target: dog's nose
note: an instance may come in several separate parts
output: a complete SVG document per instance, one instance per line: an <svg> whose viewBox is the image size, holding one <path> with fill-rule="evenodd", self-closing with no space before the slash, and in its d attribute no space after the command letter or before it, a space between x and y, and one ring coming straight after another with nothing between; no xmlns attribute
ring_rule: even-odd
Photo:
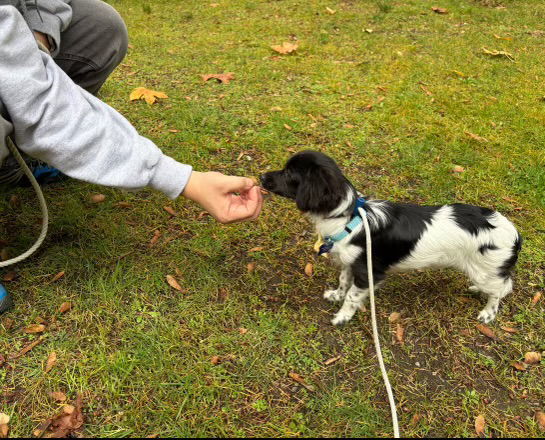
<svg viewBox="0 0 545 440"><path fill-rule="evenodd" d="M272 181L271 177L269 173L264 173L266 174L261 175L260 180L261 182L261 186L265 189L270 190L272 185Z"/></svg>

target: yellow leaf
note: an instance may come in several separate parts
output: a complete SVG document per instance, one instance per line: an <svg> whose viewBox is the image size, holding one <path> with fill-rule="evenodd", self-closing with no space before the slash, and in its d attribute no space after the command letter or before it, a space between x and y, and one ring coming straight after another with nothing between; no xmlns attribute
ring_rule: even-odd
<svg viewBox="0 0 545 440"><path fill-rule="evenodd" d="M298 43L283 42L282 45L277 45L271 46L272 49L277 52L281 54L289 54L297 50L298 46Z"/></svg>
<svg viewBox="0 0 545 440"><path fill-rule="evenodd" d="M52 352L49 356L47 360L45 369L45 373L48 373L53 368L57 361L57 356L55 352Z"/></svg>
<svg viewBox="0 0 545 440"><path fill-rule="evenodd" d="M485 435L485 428L486 424L484 416L480 415L476 417L475 424L475 430L477 435L481 437Z"/></svg>
<svg viewBox="0 0 545 440"><path fill-rule="evenodd" d="M180 285L176 279L171 275L167 275L166 278L169 285L173 288L181 292L185 293L185 291Z"/></svg>
<svg viewBox="0 0 545 440"><path fill-rule="evenodd" d="M164 99L169 98L165 93L157 91L147 89L143 87L139 87L131 92L130 97L130 101L136 100L143 99L150 105L156 102L157 98Z"/></svg>
<svg viewBox="0 0 545 440"><path fill-rule="evenodd" d="M307 263L304 270L305 274L310 277L313 275L313 265L311 263Z"/></svg>
<svg viewBox="0 0 545 440"><path fill-rule="evenodd" d="M46 328L44 325L40 324L32 324L34 325L29 325L29 326L25 328L24 332L30 334L38 333L42 333L44 332Z"/></svg>

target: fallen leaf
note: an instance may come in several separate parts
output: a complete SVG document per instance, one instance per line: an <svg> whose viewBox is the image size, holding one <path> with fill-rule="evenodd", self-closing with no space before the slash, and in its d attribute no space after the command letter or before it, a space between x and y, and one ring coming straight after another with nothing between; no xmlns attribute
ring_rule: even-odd
<svg viewBox="0 0 545 440"><path fill-rule="evenodd" d="M369 28L367 28L363 30L367 33L373 33L373 29Z"/></svg>
<svg viewBox="0 0 545 440"><path fill-rule="evenodd" d="M223 84L228 84L230 81L235 79L234 73L228 73L224 74L215 74L201 75L202 78L205 83L211 79L215 79L219 82Z"/></svg>
<svg viewBox="0 0 545 440"><path fill-rule="evenodd" d="M493 50L489 50L483 47L482 50L484 54L496 57L504 57L514 62L515 60L512 54L509 53L504 51Z"/></svg>
<svg viewBox="0 0 545 440"><path fill-rule="evenodd" d="M405 330L401 324L399 322L396 327L396 338L398 342L402 345L404 345L404 338Z"/></svg>
<svg viewBox="0 0 545 440"><path fill-rule="evenodd" d="M281 112L283 109L281 107L275 106L273 107L271 107L270 110L272 112Z"/></svg>
<svg viewBox="0 0 545 440"><path fill-rule="evenodd" d="M324 362L324 365L328 366L336 362L342 358L342 355L338 355L338 356L333 357L329 359Z"/></svg>
<svg viewBox="0 0 545 440"><path fill-rule="evenodd" d="M301 385L309 391L314 392L315 388L312 386L306 383L302 376L294 372L289 372L289 377Z"/></svg>
<svg viewBox="0 0 545 440"><path fill-rule="evenodd" d="M424 85L420 85L421 89L425 92L426 95L431 96L433 95L433 93L427 89Z"/></svg>
<svg viewBox="0 0 545 440"><path fill-rule="evenodd" d="M8 438L9 430L9 426L6 424L0 424L0 438Z"/></svg>
<svg viewBox="0 0 545 440"><path fill-rule="evenodd" d="M513 334L514 334L518 333L518 329L511 327L509 327L501 326L501 329L508 333Z"/></svg>
<svg viewBox="0 0 545 440"><path fill-rule="evenodd" d="M105 201L106 197L104 194L95 194L90 197L91 202L96 204L101 203Z"/></svg>
<svg viewBox="0 0 545 440"><path fill-rule="evenodd" d="M331 15L333 15L337 12L336 11L328 7L326 7L326 12Z"/></svg>
<svg viewBox="0 0 545 440"><path fill-rule="evenodd" d="M186 290L183 289L178 282L175 277L171 275L167 275L166 278L168 284L173 288L183 293L186 293Z"/></svg>
<svg viewBox="0 0 545 440"><path fill-rule="evenodd" d="M21 203L21 202L18 196L17 195L13 195L11 197L10 196L9 205L14 208L20 207Z"/></svg>
<svg viewBox="0 0 545 440"><path fill-rule="evenodd" d="M17 359L23 356L34 348L42 342L43 342L44 338L45 337L41 336L39 338L30 344L25 347L18 353L9 357L9 359L14 360L12 359Z"/></svg>
<svg viewBox="0 0 545 440"><path fill-rule="evenodd" d="M532 300L532 304L535 305L540 299L542 295L542 293L541 292L537 292L534 296Z"/></svg>
<svg viewBox="0 0 545 440"><path fill-rule="evenodd" d="M9 318L6 318L2 320L2 324L6 330L10 330L13 327L14 323L13 319Z"/></svg>
<svg viewBox="0 0 545 440"><path fill-rule="evenodd" d="M67 397L63 392L52 392L48 394L55 400L59 402L63 402L66 401Z"/></svg>
<svg viewBox="0 0 545 440"><path fill-rule="evenodd" d="M130 97L130 101L138 100L143 99L150 105L154 104L157 100L157 98L161 99L165 99L169 97L165 93L157 91L147 89L143 87L138 87L131 92Z"/></svg>
<svg viewBox="0 0 545 440"><path fill-rule="evenodd" d="M283 42L281 45L277 45L271 46L272 49L278 53L283 54L281 55L289 54L297 50L298 48L298 43Z"/></svg>
<svg viewBox="0 0 545 440"><path fill-rule="evenodd" d="M42 333L44 332L46 328L45 325L39 324L34 324L27 326L24 330L24 332L29 334Z"/></svg>
<svg viewBox="0 0 545 440"><path fill-rule="evenodd" d="M3 248L1 252L0 253L0 260L3 261L7 261L9 258L9 252L7 248Z"/></svg>
<svg viewBox="0 0 545 440"><path fill-rule="evenodd" d="M479 331L481 333L489 338L493 340L497 340L497 338L493 330L487 326L483 324L477 324L476 327Z"/></svg>
<svg viewBox="0 0 545 440"><path fill-rule="evenodd" d="M132 207L132 206L129 202L125 202L124 201L116 203L116 206L121 208L125 208L127 209Z"/></svg>
<svg viewBox="0 0 545 440"><path fill-rule="evenodd" d="M182 130L174 129L168 129L168 132L175 133L177 133L181 131Z"/></svg>
<svg viewBox="0 0 545 440"><path fill-rule="evenodd" d="M524 361L525 363L531 365L536 364L541 362L542 357L540 353L536 352L528 352L525 354Z"/></svg>
<svg viewBox="0 0 545 440"><path fill-rule="evenodd" d="M16 279L17 277L17 273L14 271L10 271L3 276L3 281L6 282L10 282Z"/></svg>
<svg viewBox="0 0 545 440"><path fill-rule="evenodd" d="M513 367L517 370L520 371L526 371L527 369L526 365L524 363L518 362L512 362L511 365Z"/></svg>
<svg viewBox="0 0 545 440"><path fill-rule="evenodd" d="M437 7L433 7L431 8L435 13L442 14L447 14L448 12L448 10L444 8Z"/></svg>
<svg viewBox="0 0 545 440"><path fill-rule="evenodd" d="M313 265L311 263L307 263L304 269L305 274L310 277L313 275Z"/></svg>
<svg viewBox="0 0 545 440"><path fill-rule="evenodd" d="M401 317L401 314L397 312L392 312L389 317L389 321L390 323L394 323L398 321Z"/></svg>
<svg viewBox="0 0 545 440"><path fill-rule="evenodd" d="M221 363L221 358L218 356L214 356L211 358L211 362L213 365L217 365Z"/></svg>
<svg viewBox="0 0 545 440"><path fill-rule="evenodd" d="M59 280L65 276L65 271L62 271L58 273L52 278L51 283L55 282Z"/></svg>
<svg viewBox="0 0 545 440"><path fill-rule="evenodd" d="M488 139L485 138L470 132L467 132L466 130L465 134L471 138L479 142L489 142Z"/></svg>
<svg viewBox="0 0 545 440"><path fill-rule="evenodd" d="M49 356L47 360L45 370L44 368L45 373L49 373L55 365L57 361L57 357L56 352L52 352Z"/></svg>
<svg viewBox="0 0 545 440"><path fill-rule="evenodd" d="M173 216L177 216L177 213L172 207L168 206L164 206L163 209L168 213Z"/></svg>
<svg viewBox="0 0 545 440"><path fill-rule="evenodd" d="M248 333L248 329L244 328L239 328L238 330L241 335L246 335L244 334Z"/></svg>
<svg viewBox="0 0 545 440"><path fill-rule="evenodd" d="M218 301L221 303L223 303L228 299L229 295L228 291L224 288L220 288L218 294Z"/></svg>
<svg viewBox="0 0 545 440"><path fill-rule="evenodd" d="M483 437L485 436L485 428L486 424L484 416L480 415L476 417L475 422L475 430L478 436Z"/></svg>
<svg viewBox="0 0 545 440"><path fill-rule="evenodd" d="M264 247L254 247L247 251L247 253L259 252L264 250Z"/></svg>
<svg viewBox="0 0 545 440"><path fill-rule="evenodd" d="M497 39L506 40L506 41L510 41L513 39L509 37L503 37L496 34L492 35Z"/></svg>
<svg viewBox="0 0 545 440"><path fill-rule="evenodd" d="M151 240L150 239L149 247L153 247L157 242L159 239L161 235L161 231L157 230L156 230Z"/></svg>
<svg viewBox="0 0 545 440"><path fill-rule="evenodd" d="M541 431L545 431L545 413L541 411L536 411L535 417L541 430Z"/></svg>
<svg viewBox="0 0 545 440"><path fill-rule="evenodd" d="M59 313L63 314L71 310L73 306L72 302L63 302L59 308Z"/></svg>
<svg viewBox="0 0 545 440"><path fill-rule="evenodd" d="M256 266L257 265L253 262L247 264L247 271L250 273L254 271Z"/></svg>
<svg viewBox="0 0 545 440"><path fill-rule="evenodd" d="M9 424L10 418L10 416L4 413L0 413L0 425L5 425Z"/></svg>
<svg viewBox="0 0 545 440"><path fill-rule="evenodd" d="M463 173L465 171L464 167L457 165L455 165L452 169L451 171L454 173Z"/></svg>
<svg viewBox="0 0 545 440"><path fill-rule="evenodd" d="M84 422L83 409L83 403L81 394L79 393L74 406L70 405L65 405L61 413L55 416L50 422L44 437L53 438L68 438L79 437L76 431L82 427Z"/></svg>
<svg viewBox="0 0 545 440"><path fill-rule="evenodd" d="M209 212L205 211L201 211L203 212L200 212L197 218L199 220L200 220L206 216L209 216L210 215Z"/></svg>
<svg viewBox="0 0 545 440"><path fill-rule="evenodd" d="M288 130L289 131L293 130L293 127L287 124L283 124L284 128Z"/></svg>

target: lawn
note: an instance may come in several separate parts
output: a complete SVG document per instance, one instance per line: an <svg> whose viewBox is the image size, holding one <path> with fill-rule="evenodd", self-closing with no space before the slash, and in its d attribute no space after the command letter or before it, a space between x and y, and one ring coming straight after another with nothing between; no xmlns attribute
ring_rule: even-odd
<svg viewBox="0 0 545 440"><path fill-rule="evenodd" d="M468 283L461 274L445 271L393 275L377 297L381 341L398 406L402 436L475 436L475 418L483 415L487 437L543 437L534 413L545 408L545 362L520 371L511 366L529 351L545 351L545 299L531 301L545 290L545 23L545 2L538 0L344 0L184 0L110 0L128 23L131 44L127 58L102 89L99 97L119 111L169 155L198 169L253 176L281 166L293 152L311 148L333 155L357 188L370 197L430 204L462 202L497 208L515 223L525 238L513 294L506 298L497 320L491 326L495 340L480 333L475 324L484 301L467 291ZM48 240L36 256L12 269L18 276L6 285L14 295L16 308L0 318L0 352L7 360L0 368L0 412L10 415L11 436L27 436L62 408L49 393L63 391L71 404L80 393L86 419L81 433L89 437L222 436L386 437L392 435L389 409L371 338L369 312L361 312L343 329L329 324L336 307L322 299L322 292L336 283L337 270L313 253L313 229L290 202L269 198L258 222L221 226L187 200L171 201L149 190L131 193L70 181L45 188L52 218ZM39 233L39 211L31 189L12 189L0 195L0 235L13 255L25 249ZM153 105L129 101L129 93L138 86L165 92L169 97ZM8 359L40 336L23 331L36 322L46 326L41 343L17 359ZM201 75L231 72L236 76L231 83L203 82ZM269 46L297 41L296 52L279 56ZM395 336L396 327L387 321L392 312L401 313L403 344ZM185 292L169 287L166 276L175 276ZM58 362L45 374L47 357L55 351ZM74 307L61 315L58 307L69 300ZM101 204L89 198L98 192L107 196ZM303 377L306 387L290 378L290 372ZM307 263L315 265L312 277L304 273ZM432 11L433 5L448 9L446 15Z"/></svg>

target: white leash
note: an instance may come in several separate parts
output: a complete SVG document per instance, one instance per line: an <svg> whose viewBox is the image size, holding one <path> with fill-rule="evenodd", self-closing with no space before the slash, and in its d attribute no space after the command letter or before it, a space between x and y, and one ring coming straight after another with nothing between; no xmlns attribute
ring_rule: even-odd
<svg viewBox="0 0 545 440"><path fill-rule="evenodd" d="M392 418L394 434L395 439L400 437L397 414L395 402L391 386L384 363L378 335L377 321L376 317L374 291L374 284L372 260L372 249L370 229L367 217L363 208L359 208L358 211L363 221L366 237L367 266L368 274L370 304L371 312L373 335L375 348L389 400Z"/></svg>
<svg viewBox="0 0 545 440"><path fill-rule="evenodd" d="M46 202L41 189L36 179L16 147L8 137L7 142L8 147L28 178L37 195L42 213L42 229L40 235L34 244L26 252L15 258L0 262L0 268L9 266L20 262L31 256L41 245L45 239L48 230L49 216Z"/></svg>

